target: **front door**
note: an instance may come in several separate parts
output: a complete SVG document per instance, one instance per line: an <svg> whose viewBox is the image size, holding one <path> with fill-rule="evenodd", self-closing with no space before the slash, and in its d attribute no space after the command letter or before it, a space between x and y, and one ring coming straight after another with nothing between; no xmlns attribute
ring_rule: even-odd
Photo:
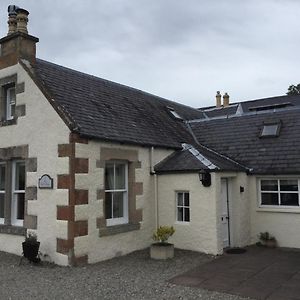
<svg viewBox="0 0 300 300"><path fill-rule="evenodd" d="M222 177L221 182L221 203L222 207L221 214L222 237L223 241L223 248L229 247L230 245L230 232L229 219L228 192L228 179Z"/></svg>

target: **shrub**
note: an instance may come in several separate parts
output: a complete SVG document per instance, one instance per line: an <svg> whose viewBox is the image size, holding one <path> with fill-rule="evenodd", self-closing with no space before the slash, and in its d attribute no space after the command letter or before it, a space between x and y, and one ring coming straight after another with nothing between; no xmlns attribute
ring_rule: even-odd
<svg viewBox="0 0 300 300"><path fill-rule="evenodd" d="M152 238L154 239L152 240L162 243L166 243L170 236L172 236L174 234L175 230L173 226L160 226L154 233Z"/></svg>
<svg viewBox="0 0 300 300"><path fill-rule="evenodd" d="M273 236L268 232L261 232L259 235L259 239L262 241L274 241L276 240L274 236Z"/></svg>
<svg viewBox="0 0 300 300"><path fill-rule="evenodd" d="M26 236L25 237L25 242L33 244L37 243L37 235L35 233L31 232Z"/></svg>

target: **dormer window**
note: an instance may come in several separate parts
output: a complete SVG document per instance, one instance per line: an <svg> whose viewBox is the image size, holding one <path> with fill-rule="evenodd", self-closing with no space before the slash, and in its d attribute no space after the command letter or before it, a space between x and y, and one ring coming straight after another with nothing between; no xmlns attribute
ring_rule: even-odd
<svg viewBox="0 0 300 300"><path fill-rule="evenodd" d="M6 113L5 118L6 120L10 120L14 118L16 102L16 95L15 86L11 86L6 88L5 89L5 103Z"/></svg>
<svg viewBox="0 0 300 300"><path fill-rule="evenodd" d="M181 120L183 120L183 118L177 113L173 107L167 106L167 108L170 114L175 118Z"/></svg>
<svg viewBox="0 0 300 300"><path fill-rule="evenodd" d="M264 125L261 132L260 137L275 137L279 136L280 128L281 126L281 122L275 122L271 123L264 123Z"/></svg>

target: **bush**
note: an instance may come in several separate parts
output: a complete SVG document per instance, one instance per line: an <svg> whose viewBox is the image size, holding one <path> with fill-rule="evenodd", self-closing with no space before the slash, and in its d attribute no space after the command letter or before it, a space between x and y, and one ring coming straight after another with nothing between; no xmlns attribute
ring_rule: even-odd
<svg viewBox="0 0 300 300"><path fill-rule="evenodd" d="M26 237L25 235L25 242L33 244L37 243L37 235L34 233L30 232Z"/></svg>
<svg viewBox="0 0 300 300"><path fill-rule="evenodd" d="M261 232L259 235L259 239L262 241L274 241L276 240L274 236L273 236L268 232Z"/></svg>
<svg viewBox="0 0 300 300"><path fill-rule="evenodd" d="M175 230L173 226L160 226L154 233L152 238L154 239L152 240L162 243L166 243L170 236L172 236L174 234Z"/></svg>

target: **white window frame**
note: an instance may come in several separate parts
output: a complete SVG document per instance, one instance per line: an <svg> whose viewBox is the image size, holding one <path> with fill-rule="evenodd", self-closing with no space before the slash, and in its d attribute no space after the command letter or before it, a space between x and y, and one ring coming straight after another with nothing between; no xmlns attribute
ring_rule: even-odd
<svg viewBox="0 0 300 300"><path fill-rule="evenodd" d="M190 192L188 191L177 191L175 192L176 210L176 223L183 224L190 224L191 220L191 203ZM178 219L178 208L183 208L183 219L182 221ZM184 196L185 194L189 194L189 206L186 206L184 200ZM179 194L183 194L183 205L179 205L178 200L178 196ZM185 218L184 210L187 209L189 210L189 221L186 221Z"/></svg>
<svg viewBox="0 0 300 300"><path fill-rule="evenodd" d="M16 100L15 98L15 102L12 103L11 100L11 91L13 91L14 89L15 97L16 99L16 95L15 86L11 86L11 87L6 88L6 118L7 120L11 120L15 117L12 114L12 106L15 106L16 104Z"/></svg>
<svg viewBox="0 0 300 300"><path fill-rule="evenodd" d="M5 218L0 218L0 224L4 224L5 220ZM6 164L4 163L0 163L0 166L4 166L5 168L5 174L6 172ZM5 189L4 190L0 190L0 194L4 194L4 196L6 192ZM4 197L4 216L5 214L5 195ZM5 176L5 185L6 183L7 178Z"/></svg>
<svg viewBox="0 0 300 300"><path fill-rule="evenodd" d="M19 163L24 163L25 166L25 161L23 160L14 160L12 163L12 184L11 205L11 224L15 226L23 226L24 222L24 218L23 220L19 219L17 219L17 200L16 195L19 194L23 193L25 198L25 190L15 190L16 170L16 164ZM26 169L25 171L25 187L26 185ZM25 208L24 210L24 215L25 213Z"/></svg>
<svg viewBox="0 0 300 300"><path fill-rule="evenodd" d="M295 209L300 208L300 179L291 177L267 177L265 178L259 178L258 181L259 203L259 207L263 208L286 209ZM298 194L298 204L297 206L285 205L281 205L281 193L289 193ZM280 180L297 180L298 184L298 191L280 191ZM262 193L271 193L278 194L278 205L270 205L262 204L262 196L261 198ZM261 188L261 181L263 180L276 180L277 182L278 190L276 191L262 191Z"/></svg>
<svg viewBox="0 0 300 300"><path fill-rule="evenodd" d="M121 192L123 192L123 217L119 218L114 218L106 219L106 225L109 226L124 224L128 223L128 163L124 161L119 161L115 160L117 161L107 161L107 163L112 164L114 164L114 181L115 179L115 165L117 164L126 166L125 167L125 189L120 189L106 190L105 188L105 200L106 198L106 193ZM104 180L104 185L105 183L105 178ZM105 173L104 171L104 175L105 177ZM106 164L105 167L106 169Z"/></svg>

